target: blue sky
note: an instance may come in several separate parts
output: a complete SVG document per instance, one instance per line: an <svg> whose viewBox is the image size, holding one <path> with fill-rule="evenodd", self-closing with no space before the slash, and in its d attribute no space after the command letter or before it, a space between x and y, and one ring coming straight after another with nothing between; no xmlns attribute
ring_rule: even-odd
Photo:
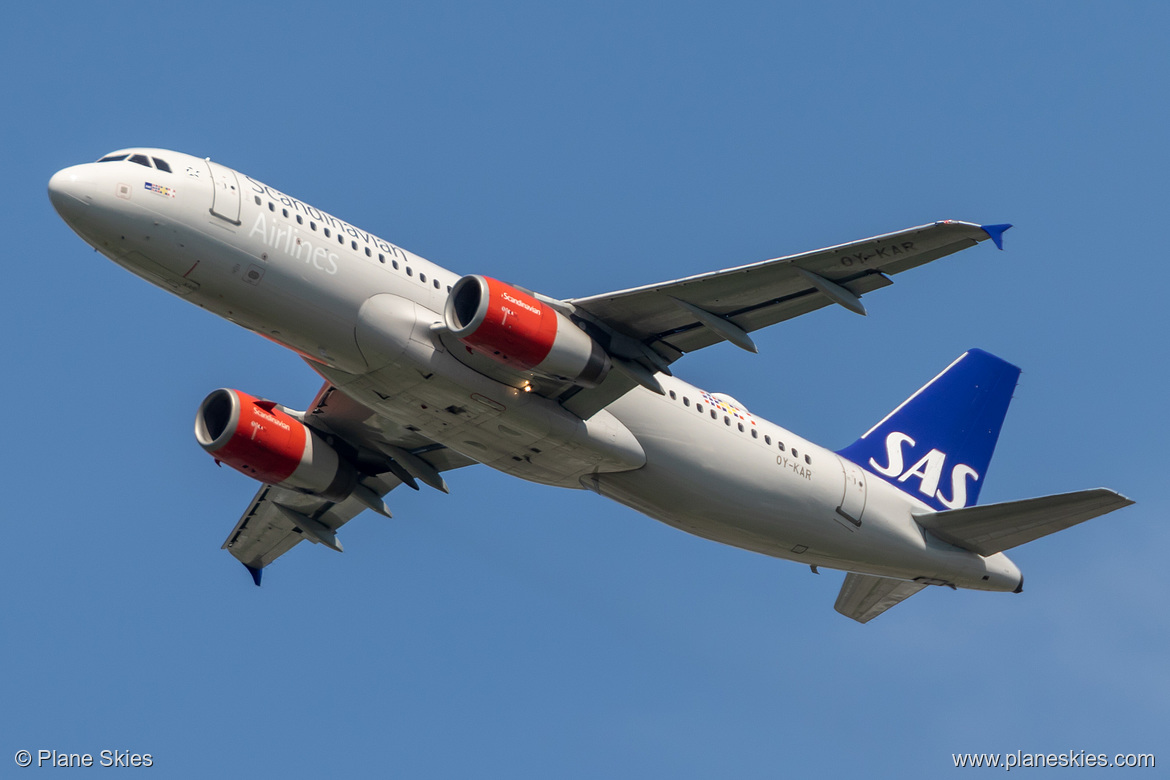
<svg viewBox="0 0 1170 780"><path fill-rule="evenodd" d="M113 3L22 4L1 31L6 278L5 544L0 549L0 767L19 749L151 752L154 776L647 777L944 777L954 752L1151 752L1170 763L1165 474L1167 343L1164 248L1169 10L1161 3L647 3L357 4ZM1028 584L1022 596L929 590L863 627L831 610L842 577L695 539L593 495L529 485L478 467L449 475L453 494L393 492L394 520L364 515L344 529L345 554L303 545L271 568L260 590L220 545L255 489L242 475L218 469L193 441L191 420L205 393L226 385L302 407L319 381L294 355L149 286L90 251L53 213L44 190L53 171L128 145L153 145L211 157L462 273L486 273L559 297L587 295L797 252L945 218L1015 223L1002 253L986 244L905 275L866 299L869 318L830 308L757 334L758 357L725 345L684 358L676 373L828 446L843 447L967 348L978 345L1021 366L1024 372L980 500L986 503L1105 485L1137 499L1138 505L1014 551Z"/></svg>

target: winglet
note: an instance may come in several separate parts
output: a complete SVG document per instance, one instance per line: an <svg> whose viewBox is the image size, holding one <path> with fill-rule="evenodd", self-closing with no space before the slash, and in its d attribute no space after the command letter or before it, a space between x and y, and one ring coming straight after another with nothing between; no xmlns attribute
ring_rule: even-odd
<svg viewBox="0 0 1170 780"><path fill-rule="evenodd" d="M981 225L980 227L992 240L999 250L1003 250L1003 233L1012 227L1012 224L997 224L995 225Z"/></svg>
<svg viewBox="0 0 1170 780"><path fill-rule="evenodd" d="M256 586L258 587L261 585L262 569L254 567L244 564L246 569L249 571Z"/></svg>

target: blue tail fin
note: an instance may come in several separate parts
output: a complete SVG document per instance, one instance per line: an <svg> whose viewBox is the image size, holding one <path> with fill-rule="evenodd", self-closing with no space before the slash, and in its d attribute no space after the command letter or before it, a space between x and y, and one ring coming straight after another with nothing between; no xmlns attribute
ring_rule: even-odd
<svg viewBox="0 0 1170 780"><path fill-rule="evenodd" d="M977 504L978 496L1021 369L981 350L970 349L855 442L837 453L939 511Z"/></svg>

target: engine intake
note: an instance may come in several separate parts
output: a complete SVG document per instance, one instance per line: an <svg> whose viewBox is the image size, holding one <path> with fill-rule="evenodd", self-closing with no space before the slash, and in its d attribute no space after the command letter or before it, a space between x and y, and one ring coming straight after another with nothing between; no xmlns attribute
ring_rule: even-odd
<svg viewBox="0 0 1170 780"><path fill-rule="evenodd" d="M594 340L551 306L516 288L489 277L472 275L461 278L454 286L445 306L444 317L446 326L453 336L469 347L505 365L589 388L597 386L605 377L612 365L608 355Z"/></svg>
<svg viewBox="0 0 1170 780"><path fill-rule="evenodd" d="M351 494L357 482L357 471L314 431L295 418L277 408L274 402L260 400L236 389L217 389L207 396L199 407L195 423L195 436L200 445L217 460L261 482L314 494L333 501L341 501Z"/></svg>

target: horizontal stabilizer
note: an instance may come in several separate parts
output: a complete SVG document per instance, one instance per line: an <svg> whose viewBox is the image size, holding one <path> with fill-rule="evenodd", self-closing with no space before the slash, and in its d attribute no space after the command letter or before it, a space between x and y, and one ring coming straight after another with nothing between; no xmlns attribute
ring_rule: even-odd
<svg viewBox="0 0 1170 780"><path fill-rule="evenodd" d="M933 535L946 542L985 556L1004 551L1131 504L1131 500L1111 490L1101 488L1003 503L914 515L915 520Z"/></svg>
<svg viewBox="0 0 1170 780"><path fill-rule="evenodd" d="M836 611L861 623L865 623L926 587L925 583L852 573L848 573L835 604Z"/></svg>

